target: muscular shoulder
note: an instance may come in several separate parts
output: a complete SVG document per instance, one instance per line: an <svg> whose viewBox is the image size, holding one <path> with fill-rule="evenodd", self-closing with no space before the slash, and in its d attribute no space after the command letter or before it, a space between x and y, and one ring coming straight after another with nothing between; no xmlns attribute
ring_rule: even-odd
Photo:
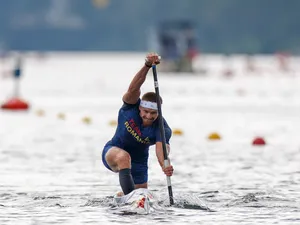
<svg viewBox="0 0 300 225"><path fill-rule="evenodd" d="M122 99L124 103L125 101L128 104L136 104L136 103L138 100L141 93L141 91L139 90L137 91L133 91L135 92L129 91L127 91L124 95Z"/></svg>
<svg viewBox="0 0 300 225"><path fill-rule="evenodd" d="M134 104L130 104L124 101L123 100L123 104L120 110L124 110L137 109L138 108L140 103L140 99L138 99L138 101Z"/></svg>

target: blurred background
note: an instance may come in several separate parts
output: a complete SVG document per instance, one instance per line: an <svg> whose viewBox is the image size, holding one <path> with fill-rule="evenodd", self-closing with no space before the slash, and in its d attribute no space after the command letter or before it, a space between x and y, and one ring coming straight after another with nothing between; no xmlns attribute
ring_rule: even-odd
<svg viewBox="0 0 300 225"><path fill-rule="evenodd" d="M11 0L1 2L0 13L0 41L2 50L22 50L51 51L55 50L106 51L146 51L149 47L149 39L153 34L170 28L184 29L193 28L197 45L203 52L216 53L273 53L279 51L288 51L292 53L299 53L300 28L300 17L299 12L300 2L296 0L283 1L279 0L272 0L272 2L265 0L224 0L220 1L200 0L188 0L184 1L176 0L155 0L149 1L129 0L125 1L111 0L46 0L42 1L36 0Z"/></svg>
<svg viewBox="0 0 300 225"><path fill-rule="evenodd" d="M35 51L39 52L54 51L116 51L137 52L156 51L160 53L166 61L165 66L167 71L178 71L193 72L192 60L201 54L211 53L224 54L270 54L279 53L281 57L293 54L300 54L300 16L299 12L300 2L296 0L283 1L279 0L272 0L272 4L266 0L224 0L220 1L200 0L188 0L184 1L176 0L153 0L149 2L137 0L120 1L116 0L26 0L20 1L14 0L0 2L0 50L2 57L9 51Z"/></svg>

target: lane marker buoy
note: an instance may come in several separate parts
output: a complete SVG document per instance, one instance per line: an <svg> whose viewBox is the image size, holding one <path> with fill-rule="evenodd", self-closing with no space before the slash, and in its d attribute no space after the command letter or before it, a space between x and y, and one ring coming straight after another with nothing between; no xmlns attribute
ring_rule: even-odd
<svg viewBox="0 0 300 225"><path fill-rule="evenodd" d="M82 122L86 124L91 124L92 121L91 118L86 116L87 117L83 117L82 120Z"/></svg>
<svg viewBox="0 0 300 225"><path fill-rule="evenodd" d="M220 140L221 138L221 136L216 132L212 132L214 133L209 134L208 139L211 140Z"/></svg>
<svg viewBox="0 0 300 225"><path fill-rule="evenodd" d="M180 129L177 128L173 129L173 133L172 131L173 135L179 136L183 135L183 131Z"/></svg>
<svg viewBox="0 0 300 225"><path fill-rule="evenodd" d="M253 145L265 145L266 143L266 142L263 137L257 137L253 139L252 144Z"/></svg>

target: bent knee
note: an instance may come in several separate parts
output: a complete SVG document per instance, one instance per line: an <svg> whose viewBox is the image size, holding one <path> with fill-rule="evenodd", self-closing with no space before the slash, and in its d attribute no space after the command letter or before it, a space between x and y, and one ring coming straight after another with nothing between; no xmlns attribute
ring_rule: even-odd
<svg viewBox="0 0 300 225"><path fill-rule="evenodd" d="M117 162L123 161L127 161L129 162L131 161L131 157L130 157L129 153L123 150L124 151L121 151L116 154L116 158L115 158Z"/></svg>
<svg viewBox="0 0 300 225"><path fill-rule="evenodd" d="M125 168L130 168L131 166L131 158L129 154L129 153L124 150L115 147L111 149L110 149L106 155L105 157L107 162L113 170L119 170Z"/></svg>
<svg viewBox="0 0 300 225"><path fill-rule="evenodd" d="M127 168L131 168L131 159L130 154L125 151L121 151L123 152L119 152L116 156L116 163L118 167L119 171L121 169Z"/></svg>

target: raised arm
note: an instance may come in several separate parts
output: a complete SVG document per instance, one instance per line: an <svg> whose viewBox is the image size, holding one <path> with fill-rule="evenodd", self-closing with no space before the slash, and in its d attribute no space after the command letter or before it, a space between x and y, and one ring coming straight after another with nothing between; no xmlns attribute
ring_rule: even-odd
<svg viewBox="0 0 300 225"><path fill-rule="evenodd" d="M145 65L138 71L138 72L134 77L130 84L128 89L126 93L125 93L123 97L123 101L129 104L135 104L138 100L140 96L141 92L140 89L142 85L146 79L147 74L150 68Z"/></svg>
<svg viewBox="0 0 300 225"><path fill-rule="evenodd" d="M141 91L140 89L143 83L145 82L147 74L149 70L153 64L158 64L160 63L160 59L157 53L148 53L146 57L146 61L144 65L138 72L134 77L130 84L128 89L126 93L125 93L123 97L123 101L129 104L135 104L138 100L140 96Z"/></svg>

